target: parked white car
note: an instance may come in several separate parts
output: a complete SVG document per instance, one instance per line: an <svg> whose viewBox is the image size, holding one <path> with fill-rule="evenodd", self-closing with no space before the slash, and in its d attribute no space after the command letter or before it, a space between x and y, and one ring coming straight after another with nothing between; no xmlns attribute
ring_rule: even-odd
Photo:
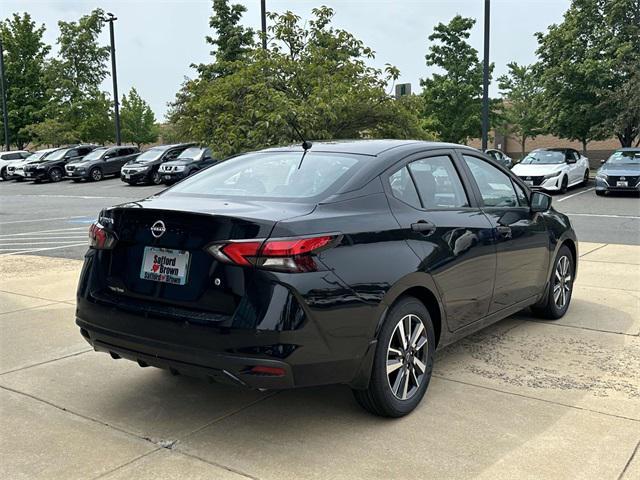
<svg viewBox="0 0 640 480"><path fill-rule="evenodd" d="M4 181L9 179L7 171L7 167L9 163L16 161L22 161L32 154L27 151L20 150L18 151L10 151L0 152L0 175Z"/></svg>
<svg viewBox="0 0 640 480"><path fill-rule="evenodd" d="M6 166L6 175L8 180L13 179L20 181L24 180L25 176L24 167L27 163L37 162L45 158L49 154L59 149L60 148L51 148L47 149L39 150L22 159L8 162Z"/></svg>
<svg viewBox="0 0 640 480"><path fill-rule="evenodd" d="M557 191L565 193L569 187L587 184L589 177L589 162L588 158L580 154L577 150L569 148L547 148L532 151L520 162L513 167L512 171L528 185L536 189L540 189L552 192Z"/></svg>

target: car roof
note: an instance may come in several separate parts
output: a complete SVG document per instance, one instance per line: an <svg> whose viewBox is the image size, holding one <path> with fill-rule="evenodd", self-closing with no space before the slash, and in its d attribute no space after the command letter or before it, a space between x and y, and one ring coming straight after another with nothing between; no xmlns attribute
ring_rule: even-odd
<svg viewBox="0 0 640 480"><path fill-rule="evenodd" d="M149 150L167 150L175 148L183 147L187 148L195 145L191 143L176 143L178 144L160 145L154 146L148 149Z"/></svg>
<svg viewBox="0 0 640 480"><path fill-rule="evenodd" d="M624 147L616 150L616 152L640 152L640 147Z"/></svg>
<svg viewBox="0 0 640 480"><path fill-rule="evenodd" d="M404 147L415 147L425 149L452 148L471 148L461 145L439 142L432 142L416 140L374 139L370 140L345 140L323 141L313 142L310 152L340 153L373 156L379 156L392 150ZM278 152L289 152L287 151L299 152L303 151L301 144L276 147L260 150L259 153Z"/></svg>

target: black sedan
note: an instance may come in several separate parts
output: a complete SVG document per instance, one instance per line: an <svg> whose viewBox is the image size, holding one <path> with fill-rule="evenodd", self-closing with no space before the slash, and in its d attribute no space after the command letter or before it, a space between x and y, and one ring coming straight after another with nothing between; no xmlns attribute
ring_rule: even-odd
<svg viewBox="0 0 640 480"><path fill-rule="evenodd" d="M122 181L131 185L140 184L153 184L158 185L162 183L162 178L159 169L162 163L176 159L180 153L181 153L193 144L175 144L173 145L163 145L150 148L142 153L133 160L124 165L120 172L120 177Z"/></svg>
<svg viewBox="0 0 640 480"><path fill-rule="evenodd" d="M475 149L451 144L410 141L374 140L319 143L306 150L299 147L276 148L241 155L213 166L152 197L103 210L90 230L90 246L79 281L76 321L84 338L99 352L180 373L259 389L277 389L337 383L350 385L360 405L375 414L395 417L407 414L417 406L428 387L436 350L527 307L547 319L561 318L569 307L578 259L577 240L568 218L550 207L551 198L542 192L532 192L515 176Z"/></svg>
<svg viewBox="0 0 640 480"><path fill-rule="evenodd" d="M74 181L78 182L84 179L91 181L101 181L105 176L114 175L119 176L121 168L124 164L136 158L139 153L139 148L132 146L117 146L115 147L103 147L95 149L80 160L69 162L65 167L67 176Z"/></svg>
<svg viewBox="0 0 640 480"><path fill-rule="evenodd" d="M62 148L44 157L41 161L31 162L24 166L25 179L33 180L37 183L46 180L53 182L57 182L63 179L65 175L65 167L67 163L80 160L90 152L98 147L94 145L77 145L72 147Z"/></svg>
<svg viewBox="0 0 640 480"><path fill-rule="evenodd" d="M210 148L202 147L190 147L185 150L174 160L163 163L159 169L164 184L172 184L195 173L201 169L206 168L215 163Z"/></svg>
<svg viewBox="0 0 640 480"><path fill-rule="evenodd" d="M622 148L617 150L604 162L597 172L595 180L596 184L595 191L597 195L604 195L609 192L640 192L640 148Z"/></svg>

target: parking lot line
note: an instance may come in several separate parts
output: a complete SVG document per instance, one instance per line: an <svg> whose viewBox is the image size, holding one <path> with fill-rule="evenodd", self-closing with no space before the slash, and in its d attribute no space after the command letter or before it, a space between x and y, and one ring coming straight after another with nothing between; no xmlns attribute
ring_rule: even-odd
<svg viewBox="0 0 640 480"><path fill-rule="evenodd" d="M568 196L558 199L557 202L561 202L582 194L593 190L596 188L594 187L592 187L587 189Z"/></svg>
<svg viewBox="0 0 640 480"><path fill-rule="evenodd" d="M86 240L85 242L66 245L62 245L54 247L39 248L15 251L13 251L6 253L0 253L0 256L5 256L22 254L29 253L39 252L53 250L64 248L80 246L87 245Z"/></svg>
<svg viewBox="0 0 640 480"><path fill-rule="evenodd" d="M600 214L580 213L566 213L566 215L571 216L597 217L608 218L621 218L636 219L640 219L640 216L626 215L604 214Z"/></svg>
<svg viewBox="0 0 640 480"><path fill-rule="evenodd" d="M59 233L64 232L75 233L75 231L88 231L87 227L82 226L80 227L71 227L60 229L55 229L35 231L6 234L0 235L0 238L8 237L13 236L22 236L36 234L44 234Z"/></svg>
<svg viewBox="0 0 640 480"><path fill-rule="evenodd" d="M80 218L84 218L84 216L70 216L66 217L44 218L33 219L27 220L21 220L4 222L0 222L0 225L14 224L19 223L35 223L45 221L62 220Z"/></svg>

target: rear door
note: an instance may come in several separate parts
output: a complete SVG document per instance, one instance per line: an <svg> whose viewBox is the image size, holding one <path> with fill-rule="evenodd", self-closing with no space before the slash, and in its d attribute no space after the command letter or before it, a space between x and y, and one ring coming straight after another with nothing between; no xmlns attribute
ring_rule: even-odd
<svg viewBox="0 0 640 480"><path fill-rule="evenodd" d="M449 328L455 330L465 326L487 315L493 291L496 265L496 252L492 237L491 224L481 211L465 185L464 175L452 150L443 150L413 156L388 172L386 186L393 214L406 232L409 245L422 260L421 269L433 277L437 285L447 316Z"/></svg>
<svg viewBox="0 0 640 480"><path fill-rule="evenodd" d="M509 175L486 160L465 151L459 152L469 176L474 179L473 187L482 204L482 210L491 223L497 254L495 289L489 312L495 312L539 294L543 289L547 279L550 242L543 215L531 212L528 196L523 187Z"/></svg>

